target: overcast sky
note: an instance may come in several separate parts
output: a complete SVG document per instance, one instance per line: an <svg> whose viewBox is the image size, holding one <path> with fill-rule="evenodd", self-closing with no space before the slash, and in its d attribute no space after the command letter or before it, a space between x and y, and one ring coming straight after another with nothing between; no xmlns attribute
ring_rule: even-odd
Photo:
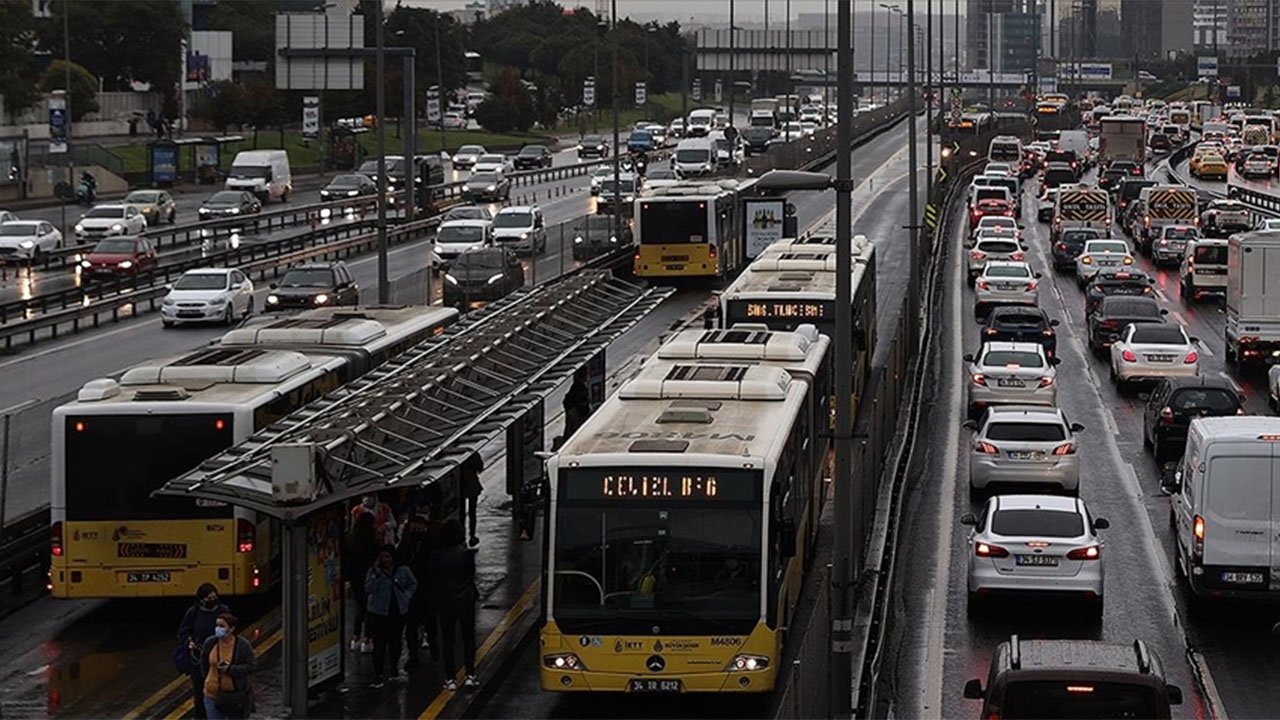
<svg viewBox="0 0 1280 720"><path fill-rule="evenodd" d="M684 24L695 24L711 22L727 22L729 0L617 0L619 16L628 16L641 20L676 20ZM735 0L735 22L763 22L765 0ZM459 9L467 5L467 0L401 0L404 4L443 10ZM801 13L822 13L825 0L790 0L791 12L793 17ZM787 0L768 0L770 24L783 21ZM574 2L562 0L560 4L568 6L581 6L595 10L596 0L578 0ZM887 0L855 0L855 7L861 10L869 10L874 3ZM830 0L828 7L834 12L838 0ZM943 7L949 13L954 3L946 2ZM905 9L905 2L900 3Z"/></svg>

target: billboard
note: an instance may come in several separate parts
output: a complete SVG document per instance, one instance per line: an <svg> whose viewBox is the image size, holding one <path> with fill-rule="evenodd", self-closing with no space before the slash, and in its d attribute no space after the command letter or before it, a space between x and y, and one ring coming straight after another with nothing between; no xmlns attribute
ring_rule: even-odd
<svg viewBox="0 0 1280 720"><path fill-rule="evenodd" d="M1082 62L1078 63L1058 63L1058 78L1071 78L1076 79L1109 80L1113 79L1113 67L1111 63L1099 62Z"/></svg>
<svg viewBox="0 0 1280 720"><path fill-rule="evenodd" d="M342 551L345 514L341 503L330 506L307 517L307 627L308 689L314 689L331 681L341 679L343 671L342 637L343 631L344 579L342 575Z"/></svg>
<svg viewBox="0 0 1280 720"><path fill-rule="evenodd" d="M784 232L785 200L779 198L745 199L744 206L746 233L746 253L748 258L754 259L775 242L782 239Z"/></svg>
<svg viewBox="0 0 1280 720"><path fill-rule="evenodd" d="M233 33L228 31L192 31L190 39L185 48L184 59L184 90L194 90L210 82L232 80L233 42Z"/></svg>
<svg viewBox="0 0 1280 720"><path fill-rule="evenodd" d="M1219 59L1215 56L1202 56L1197 58L1197 77L1217 77L1219 70Z"/></svg>
<svg viewBox="0 0 1280 720"><path fill-rule="evenodd" d="M361 90L364 85L364 59L360 54L341 51L364 48L364 16L357 14L345 15L321 13L276 13L276 87L282 89L305 90ZM328 57L324 57L324 51L334 51Z"/></svg>

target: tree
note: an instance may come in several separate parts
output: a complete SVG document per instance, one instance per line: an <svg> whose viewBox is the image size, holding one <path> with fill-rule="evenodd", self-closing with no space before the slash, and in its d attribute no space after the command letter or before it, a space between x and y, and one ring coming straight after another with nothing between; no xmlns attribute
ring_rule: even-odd
<svg viewBox="0 0 1280 720"><path fill-rule="evenodd" d="M130 90L135 82L148 84L158 91L171 94L179 79L182 64L181 43L186 34L186 26L177 3L172 0L132 0L128 2L91 2L62 0L51 5L52 19L44 24L39 37L40 46L57 57L64 56L63 15L68 12L69 45L73 50L72 59L101 78L105 90Z"/></svg>
<svg viewBox="0 0 1280 720"><path fill-rule="evenodd" d="M86 68L73 62L70 66L70 74L71 86L68 92L72 121L78 121L89 113L96 112L99 108L96 102L97 80ZM55 59L40 78L39 88L42 93L49 93L55 90L67 90L66 79L67 62Z"/></svg>
<svg viewBox="0 0 1280 720"><path fill-rule="evenodd" d="M268 62L268 76L275 60L275 13L279 10L278 3L267 0L219 0L210 8L206 21L208 29L233 32L233 55L236 60L263 61Z"/></svg>
<svg viewBox="0 0 1280 720"><path fill-rule="evenodd" d="M532 127L537 118L533 100L528 92L521 83L515 71L509 69L501 72L491 88L490 96L476 108L475 117L478 123L487 130L500 133L513 131L526 132Z"/></svg>
<svg viewBox="0 0 1280 720"><path fill-rule="evenodd" d="M206 98L201 115L220 131L225 133L229 126L245 124L246 106L244 90L237 84L227 81L220 81L209 84L206 90Z"/></svg>
<svg viewBox="0 0 1280 720"><path fill-rule="evenodd" d="M24 2L2 2L0 6L0 93L4 98L5 109L11 118L34 104L37 99L35 76L34 56L31 50L34 39L34 24L31 4Z"/></svg>
<svg viewBox="0 0 1280 720"><path fill-rule="evenodd" d="M267 128L280 125L284 120L284 100L280 91L276 89L272 81L258 81L245 88L243 103L246 109L244 121L254 127L254 147L257 148L258 133L261 128Z"/></svg>

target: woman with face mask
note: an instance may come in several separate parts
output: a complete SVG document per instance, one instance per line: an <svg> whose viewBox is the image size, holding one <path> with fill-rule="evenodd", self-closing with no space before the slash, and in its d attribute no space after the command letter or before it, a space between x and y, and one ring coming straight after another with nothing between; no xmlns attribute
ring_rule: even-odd
<svg viewBox="0 0 1280 720"><path fill-rule="evenodd" d="M211 583L202 583L196 592L195 601L186 611L178 629L179 652L184 653L185 672L189 675L192 687L194 704L194 716L199 720L206 720L203 698L204 677L200 671L198 653L205 640L214 635L218 616L229 612L228 606L220 602L216 587Z"/></svg>
<svg viewBox="0 0 1280 720"><path fill-rule="evenodd" d="M237 617L225 612L217 617L214 636L205 640L200 653L200 668L204 677L203 692L203 704L208 720L235 720L249 717L254 705L249 677L255 668L255 653L249 641L237 634L238 622Z"/></svg>

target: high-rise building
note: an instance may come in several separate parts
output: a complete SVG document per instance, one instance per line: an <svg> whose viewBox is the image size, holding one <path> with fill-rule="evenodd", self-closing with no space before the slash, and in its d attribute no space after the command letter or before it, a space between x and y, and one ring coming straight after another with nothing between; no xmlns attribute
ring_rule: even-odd
<svg viewBox="0 0 1280 720"><path fill-rule="evenodd" d="M1038 49L1038 16L1033 13L1011 13L998 14L993 17L991 25L993 44L996 51L994 58L994 71L1002 73L1027 73L1035 71Z"/></svg>
<svg viewBox="0 0 1280 720"><path fill-rule="evenodd" d="M1279 32L1276 24L1280 17L1280 0L1229 0L1227 10L1226 55L1237 57L1248 57L1276 49Z"/></svg>
<svg viewBox="0 0 1280 720"><path fill-rule="evenodd" d="M1220 51L1226 47L1227 43L1228 13L1229 0L1195 0L1193 11L1193 46L1200 51Z"/></svg>
<svg viewBox="0 0 1280 720"><path fill-rule="evenodd" d="M1190 53L1194 50L1193 33L1195 0L1121 0L1120 9L1121 35L1128 44L1127 57L1143 60L1163 59L1177 53Z"/></svg>
<svg viewBox="0 0 1280 720"><path fill-rule="evenodd" d="M996 16L1008 13L1019 13L1023 11L1025 4L1022 0L967 0L965 18L967 43L965 52L966 58L965 64L970 69L990 67L992 47L989 42L994 29Z"/></svg>

